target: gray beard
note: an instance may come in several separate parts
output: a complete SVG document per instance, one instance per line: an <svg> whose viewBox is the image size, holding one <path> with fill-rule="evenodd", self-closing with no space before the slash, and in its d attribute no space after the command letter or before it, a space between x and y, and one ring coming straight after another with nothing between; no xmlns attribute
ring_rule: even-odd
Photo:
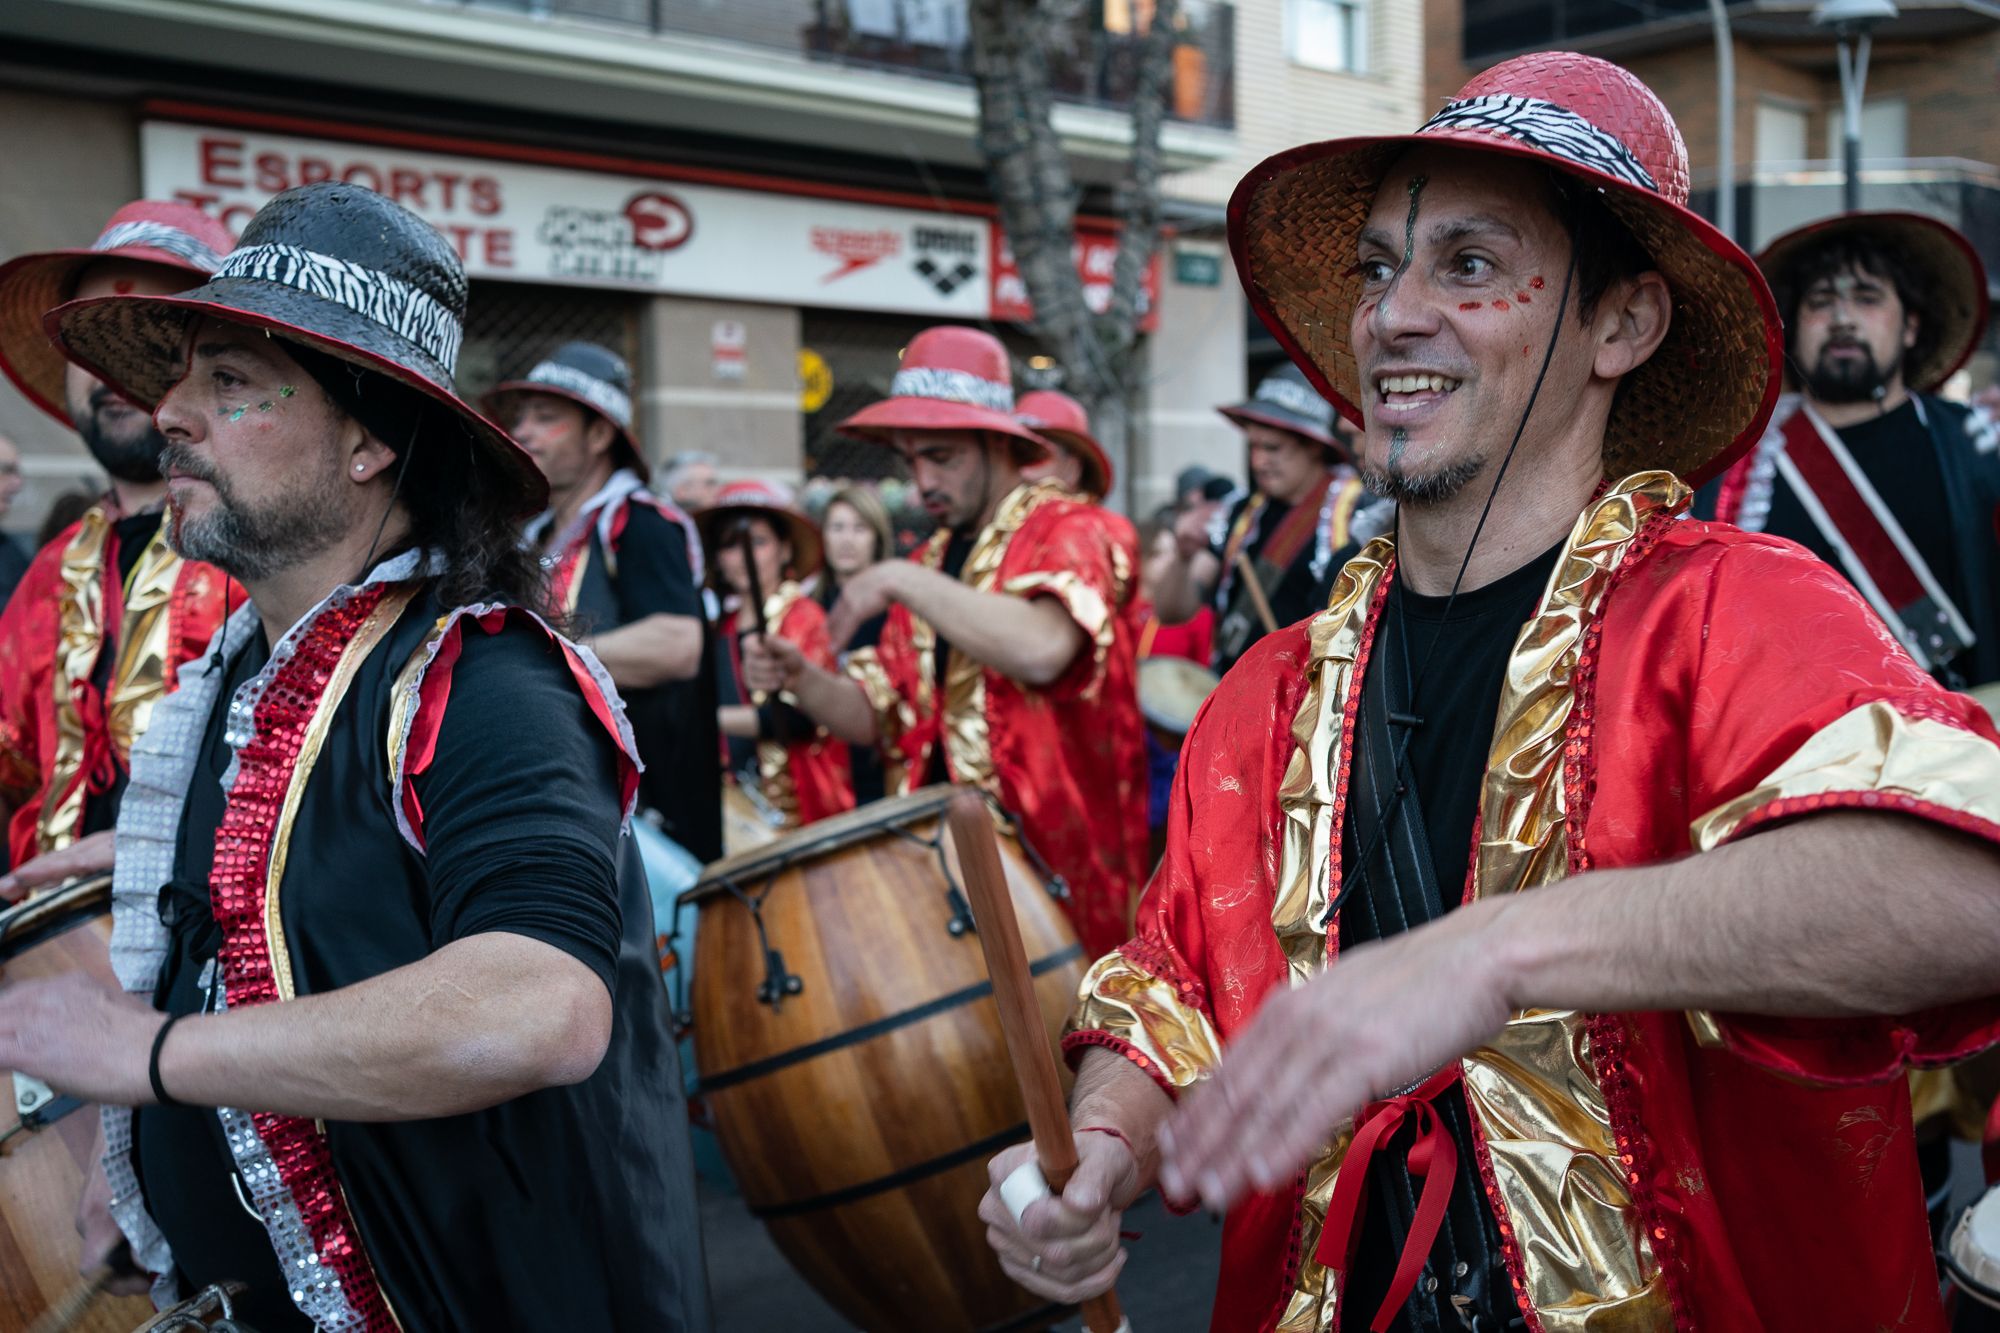
<svg viewBox="0 0 2000 1333"><path fill-rule="evenodd" d="M1369 491L1398 503L1420 508L1444 503L1456 497L1484 468L1487 459L1482 455L1458 461L1436 471L1420 474L1412 474L1395 465L1381 469L1363 466L1360 470L1362 482Z"/></svg>
<svg viewBox="0 0 2000 1333"><path fill-rule="evenodd" d="M215 489L217 504L211 513L196 519L174 510L168 534L170 544L182 558L213 564L241 582L261 581L298 565L332 547L348 531L349 519L339 489L340 477L285 497L262 509L253 509L239 501L225 482L170 444L162 456L162 464L205 480Z"/></svg>

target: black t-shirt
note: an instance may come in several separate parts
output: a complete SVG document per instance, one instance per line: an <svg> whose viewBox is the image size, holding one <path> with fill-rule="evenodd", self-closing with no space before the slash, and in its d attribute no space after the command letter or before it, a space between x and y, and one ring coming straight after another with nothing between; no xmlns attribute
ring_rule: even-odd
<svg viewBox="0 0 2000 1333"><path fill-rule="evenodd" d="M509 711L504 729L479 707L447 707L431 767L414 781L424 818L432 948L480 933L499 931L538 939L580 960L613 989L620 929L618 904L604 892L617 851L615 825L609 842L597 836L604 810L618 805L611 742L600 727L579 716L584 701L542 658L554 648L540 633L512 632L491 636L473 632L453 671L452 700L505 700ZM290 1301L266 1231L239 1199L235 1166L213 1109L148 1106L136 1112L134 1156L150 1212L168 1237L187 1292L226 1278L245 1280L253 1289L238 1311L263 1333L313 1328ZM175 880L161 891L161 910L173 939L155 994L155 1008L174 1015L207 1011L210 963L221 940L207 892L216 835L226 804L223 781L233 756L224 734L229 700L269 659L261 633L228 664L224 687L207 729L182 821ZM314 781L339 775L316 770Z"/></svg>
<svg viewBox="0 0 2000 1333"><path fill-rule="evenodd" d="M1311 565L1318 541L1307 540L1267 596L1277 626L1289 626L1325 608L1324 586L1313 578ZM1292 505L1267 497L1241 549L1254 562L1261 559L1269 540L1291 512ZM1219 574L1211 600L1217 617L1226 617L1239 595L1242 570L1224 568ZM1254 495L1241 498L1230 511L1223 545L1211 548L1218 560L1226 557L1228 533L1233 532L1247 506L1253 502ZM1236 658L1225 658L1219 646L1213 669L1225 673ZM1244 651L1264 634L1260 623L1244 644Z"/></svg>
<svg viewBox="0 0 2000 1333"><path fill-rule="evenodd" d="M620 690L646 771L641 780L641 802L661 814L670 837L703 862L720 858L720 743L716 721L718 674L714 643L704 642L703 669L694 679L652 687ZM699 589L694 580L687 531L648 503L632 502L615 548L615 576L595 536L577 598L574 631L579 635L601 633L659 614L690 617L706 625Z"/></svg>
<svg viewBox="0 0 2000 1333"><path fill-rule="evenodd" d="M1837 434L1949 598L1963 610L1965 593L1954 544L1950 507L1930 430L1919 416L1913 398L1893 410L1839 430ZM1765 532L1798 542L1842 573L1846 570L1789 485L1774 485Z"/></svg>
<svg viewBox="0 0 2000 1333"><path fill-rule="evenodd" d="M1401 683L1389 698L1409 701L1406 711L1422 720L1409 735L1408 780L1424 819L1441 911L1460 904L1471 860L1472 838L1507 663L1522 625L1532 616L1561 549L1556 547L1490 585L1449 598L1417 595L1398 583L1390 592L1371 652L1366 689L1379 691L1391 677ZM1454 1293L1469 1295L1501 1321L1516 1319L1495 1219L1485 1200L1463 1095L1456 1086L1437 1099L1437 1109L1459 1144L1459 1163L1446 1224L1431 1252L1429 1272L1440 1285L1427 1297L1424 1282L1392 1326L1399 1333L1424 1333L1461 1327L1449 1301ZM1357 1325L1371 1317L1386 1292L1418 1196L1401 1164L1416 1130L1407 1122L1393 1137L1370 1171L1370 1211L1362 1227L1355 1268L1346 1295ZM1342 949L1402 933L1433 918L1433 909L1411 889L1369 877L1358 886L1340 914ZM1377 815L1351 802L1343 844L1343 875L1375 841ZM1396 744L1402 744L1401 728L1390 728Z"/></svg>
<svg viewBox="0 0 2000 1333"><path fill-rule="evenodd" d="M851 776L857 803L865 805L883 798L886 793L886 774L877 748L872 745L850 745L849 749ZM886 624L886 611L871 617L860 625L848 643L833 645L834 652L844 660L846 654L859 649L877 646ZM829 569L823 573L815 592L816 599L829 613L839 601L840 586Z"/></svg>

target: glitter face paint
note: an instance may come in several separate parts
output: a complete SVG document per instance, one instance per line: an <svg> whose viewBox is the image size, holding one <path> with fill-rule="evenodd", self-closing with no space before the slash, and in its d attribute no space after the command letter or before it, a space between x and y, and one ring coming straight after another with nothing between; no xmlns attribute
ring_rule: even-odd
<svg viewBox="0 0 2000 1333"><path fill-rule="evenodd" d="M1458 309L1463 312L1467 312L1477 310L1483 308L1483 303L1475 301L1459 303Z"/></svg>

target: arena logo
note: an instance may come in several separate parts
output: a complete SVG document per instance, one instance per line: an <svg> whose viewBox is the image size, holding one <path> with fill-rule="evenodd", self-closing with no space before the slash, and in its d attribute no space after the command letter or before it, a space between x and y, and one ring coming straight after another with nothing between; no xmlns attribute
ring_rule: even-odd
<svg viewBox="0 0 2000 1333"><path fill-rule="evenodd" d="M633 195L621 209L599 209L570 205L551 205L545 212L535 236L548 250L550 275L594 280L653 284L659 280L664 256L687 245L696 232L693 212L678 197L661 191L649 190Z"/></svg>
<svg viewBox="0 0 2000 1333"><path fill-rule="evenodd" d="M978 230L951 226L921 225L913 228L914 271L942 296L948 297L979 276L983 234Z"/></svg>

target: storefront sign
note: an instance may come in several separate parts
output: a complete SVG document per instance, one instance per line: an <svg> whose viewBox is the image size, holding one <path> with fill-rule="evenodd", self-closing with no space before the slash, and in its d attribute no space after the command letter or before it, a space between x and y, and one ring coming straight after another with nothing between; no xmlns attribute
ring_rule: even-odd
<svg viewBox="0 0 2000 1333"><path fill-rule="evenodd" d="M142 185L147 198L176 198L200 205L239 231L261 204L277 192L305 183L335 179L384 193L432 222L451 241L472 277L963 319L1027 320L1033 314L996 222L957 214L675 181L243 129L150 120L141 124ZM1075 257L1093 310L1107 307L1117 234L1108 230L1081 231ZM1142 327L1154 327L1159 289L1158 255L1147 270Z"/></svg>
<svg viewBox="0 0 2000 1333"><path fill-rule="evenodd" d="M413 151L244 130L149 120L140 130L145 197L178 198L200 205L239 230L270 195L299 184L332 179L376 189L424 216L452 241L472 277L636 289L683 295L977 319L987 317L990 246L987 221L931 212Z"/></svg>

